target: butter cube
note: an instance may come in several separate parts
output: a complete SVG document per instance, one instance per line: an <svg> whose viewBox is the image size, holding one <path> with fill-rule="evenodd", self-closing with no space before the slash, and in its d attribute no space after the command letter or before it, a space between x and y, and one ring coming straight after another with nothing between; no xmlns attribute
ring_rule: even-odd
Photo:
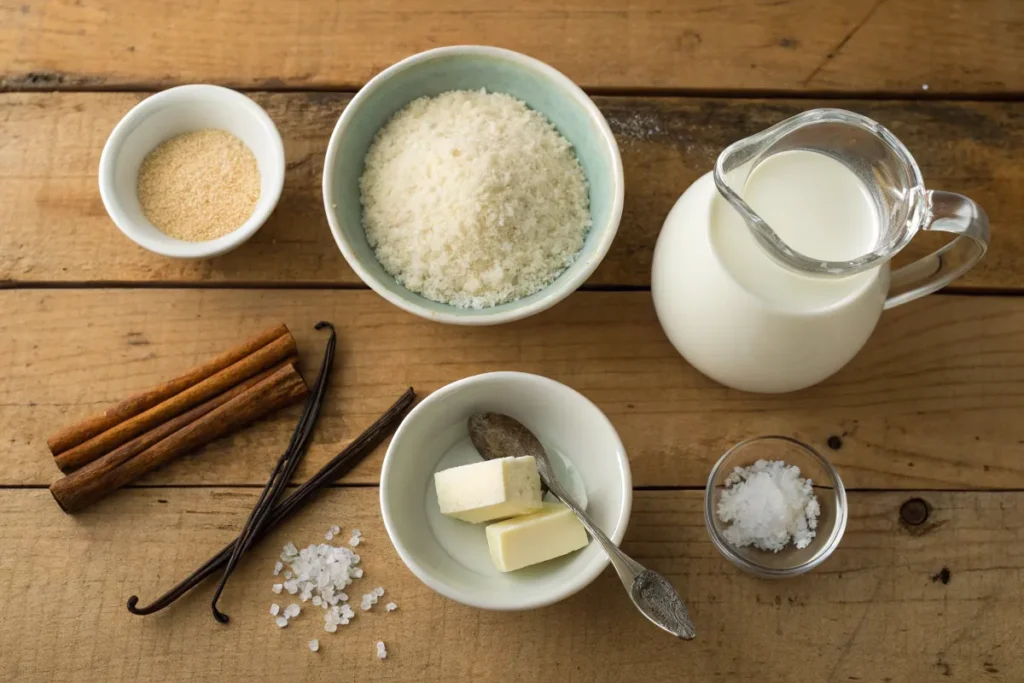
<svg viewBox="0 0 1024 683"><path fill-rule="evenodd" d="M486 527L486 535L492 560L498 571L509 572L564 555L584 547L588 544L588 537L584 527L577 517L563 504L544 502L541 511L491 524Z"/></svg>
<svg viewBox="0 0 1024 683"><path fill-rule="evenodd" d="M470 523L481 523L529 513L541 508L540 481L533 456L524 456L490 460L457 467L435 473L435 486L441 513Z"/></svg>

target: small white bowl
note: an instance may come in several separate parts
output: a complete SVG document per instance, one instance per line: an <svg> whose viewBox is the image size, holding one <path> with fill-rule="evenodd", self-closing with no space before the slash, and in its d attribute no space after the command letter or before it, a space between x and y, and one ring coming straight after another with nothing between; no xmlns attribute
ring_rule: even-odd
<svg viewBox="0 0 1024 683"><path fill-rule="evenodd" d="M103 149L99 169L99 189L106 210L119 229L128 237L145 249L166 256L178 258L208 258L228 252L245 242L262 226L277 204L283 187L285 162L282 140L273 122L263 109L248 97L233 90L213 85L186 85L165 90L146 99L129 111L114 128ZM200 129L221 129L237 137L250 149L256 158L261 178L260 196L250 218L233 232L216 239L200 242L178 240L160 231L143 214L137 195L137 177L142 161L159 143L178 135Z"/></svg>
<svg viewBox="0 0 1024 683"><path fill-rule="evenodd" d="M478 411L503 412L519 420L538 436L559 472L559 480L573 480L585 490L588 513L616 544L623 540L632 504L631 472L625 450L612 424L594 404L571 388L545 377L515 372L498 372L474 376L453 383L429 395L410 413L395 434L384 461L379 488L384 525L401 559L422 582L443 596L473 607L498 610L525 610L545 606L569 597L591 583L609 563L606 555L596 540L572 554L514 572L500 573L491 564L483 525L472 525L440 515L432 478L435 471L481 459L468 439L467 418Z"/></svg>

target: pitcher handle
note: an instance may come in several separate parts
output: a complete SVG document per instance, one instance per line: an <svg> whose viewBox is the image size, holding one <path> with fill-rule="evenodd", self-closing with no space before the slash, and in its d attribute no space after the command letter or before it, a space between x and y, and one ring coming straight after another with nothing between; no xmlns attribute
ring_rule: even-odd
<svg viewBox="0 0 1024 683"><path fill-rule="evenodd" d="M890 290L884 308L889 309L937 291L970 270L986 253L990 238L989 224L987 216L983 209L971 199L955 193L940 191L927 191L925 196L930 212L930 223L922 229L932 231L939 231L957 234L956 238L936 251L894 271L891 276Z"/></svg>

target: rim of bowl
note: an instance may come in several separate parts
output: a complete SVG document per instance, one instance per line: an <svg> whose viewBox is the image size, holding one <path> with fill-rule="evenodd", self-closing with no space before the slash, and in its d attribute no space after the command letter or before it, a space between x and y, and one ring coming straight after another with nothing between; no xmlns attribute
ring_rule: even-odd
<svg viewBox="0 0 1024 683"><path fill-rule="evenodd" d="M121 118L109 136L101 153L98 176L100 195L108 215L121 232L138 245L154 253L175 258L207 258L223 254L240 246L259 230L276 207L283 189L285 164L284 147L279 131L266 111L245 94L225 87L208 84L188 84L167 89L152 95L138 103ZM213 240L198 242L175 241L168 245L150 240L142 229L122 209L113 178L115 162L121 152L125 140L141 122L159 110L184 98L197 96L242 109L258 120L272 148L272 152L276 159L272 190L268 197L269 201L261 208L259 199L252 214L242 225L229 233Z"/></svg>
<svg viewBox="0 0 1024 683"><path fill-rule="evenodd" d="M614 529L606 533L617 546L621 543L630 520L632 504L632 479L628 456L616 429L604 412L585 396L571 387L544 376L512 371L500 371L478 374L450 383L430 394L414 407L402 422L389 444L382 466L379 490L379 499L383 521L390 541L404 563L420 581L442 596L472 607L503 611L523 611L547 606L568 598L592 583L610 563L608 556L599 546L600 555L581 572L570 579L557 590L513 604L489 599L481 600L469 600L461 591L438 579L423 569L402 543L396 541L393 518L386 497L387 481L394 464L393 450L408 426L430 403L444 400L448 396L459 391L467 385L501 378L547 385L557 391L567 391L577 400L590 406L607 424L615 440L613 444L618 454L620 482L622 501Z"/></svg>
<svg viewBox="0 0 1024 683"><path fill-rule="evenodd" d="M801 575L817 567L829 557L838 546L844 534L848 518L848 509L845 488L834 466L812 446L794 438L781 435L761 435L742 440L730 447L718 460L712 469L705 488L704 514L706 527L713 544L724 557L740 568L753 574L769 578L781 578ZM769 568L753 562L736 553L731 544L721 536L714 523L714 501L715 481L719 471L733 453L754 443L768 440L777 440L786 442L796 446L822 465L827 473L837 500L836 519L829 538L818 554L802 564L786 569Z"/></svg>
<svg viewBox="0 0 1024 683"><path fill-rule="evenodd" d="M430 320L457 325L490 325L515 321L548 309L567 297L586 281L604 259L617 233L624 205L624 175L620 152L613 133L604 116L582 89L557 69L533 57L507 49L480 45L460 45L436 48L412 55L392 65L374 77L353 97L340 116L331 135L325 158L322 185L324 208L334 240L349 265L364 283L388 301L405 311ZM422 62L451 55L484 55L503 59L540 73L559 84L579 104L583 107L597 124L605 144L611 150L616 190L609 220L586 265L562 285L555 287L561 276L538 292L545 293L534 302L499 313L468 315L461 314L453 306L451 311L435 312L389 291L361 264L345 238L332 208L334 201L334 163L341 138L364 101L370 98L382 83L398 72Z"/></svg>

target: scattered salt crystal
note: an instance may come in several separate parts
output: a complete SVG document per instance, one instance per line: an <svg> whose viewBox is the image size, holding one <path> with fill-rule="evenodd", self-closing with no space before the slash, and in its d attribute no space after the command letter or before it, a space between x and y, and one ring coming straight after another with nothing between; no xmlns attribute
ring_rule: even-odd
<svg viewBox="0 0 1024 683"><path fill-rule="evenodd" d="M330 533L336 534L340 533L340 527L336 525L332 525L330 529Z"/></svg>
<svg viewBox="0 0 1024 683"><path fill-rule="evenodd" d="M385 591L384 591L383 587L377 587L373 590L377 597L383 596Z"/></svg>
<svg viewBox="0 0 1024 683"><path fill-rule="evenodd" d="M320 543L299 549L290 544L282 556L282 566L286 579L282 584L275 584L275 592L287 591L303 602L312 600L313 605L324 609L324 632L335 633L339 625L348 625L357 613L348 602L349 596L342 590L364 574L358 564L361 558L349 547ZM383 588L379 587L363 595L365 610L369 610L383 594ZM299 604L294 603L280 611L280 617L286 621L299 615L301 610ZM353 530L352 538L357 541L361 538L358 530Z"/></svg>
<svg viewBox="0 0 1024 683"><path fill-rule="evenodd" d="M277 616L280 610L280 606L276 603L273 603L270 607L270 614L273 616Z"/></svg>
<svg viewBox="0 0 1024 683"><path fill-rule="evenodd" d="M287 618L283 616L277 616L275 620L276 625L280 628L286 627L289 623Z"/></svg>
<svg viewBox="0 0 1024 683"><path fill-rule="evenodd" d="M820 507L814 494L812 480L800 477L800 469L781 461L759 460L749 467L737 468L727 478L717 508L717 516L723 522L731 525L722 532L727 541L737 547L753 546L766 551L779 552L792 542L798 550L807 547L815 536Z"/></svg>
<svg viewBox="0 0 1024 683"><path fill-rule="evenodd" d="M360 542L360 538L357 536L352 536L349 541L349 545L353 547L358 546Z"/></svg>
<svg viewBox="0 0 1024 683"><path fill-rule="evenodd" d="M386 659L387 653L385 645L381 640L376 643L377 657L382 660Z"/></svg>
<svg viewBox="0 0 1024 683"><path fill-rule="evenodd" d="M281 561L277 561L274 566L273 575L275 576L279 575L282 569L283 569L283 565Z"/></svg>
<svg viewBox="0 0 1024 683"><path fill-rule="evenodd" d="M282 591L283 585L279 583L272 585L272 591L276 594L280 594Z"/></svg>
<svg viewBox="0 0 1024 683"><path fill-rule="evenodd" d="M294 544L289 542L284 545L283 550L283 554L286 556L294 556L298 554L298 550Z"/></svg>
<svg viewBox="0 0 1024 683"><path fill-rule="evenodd" d="M352 531L352 535L356 537L360 537L362 535L359 529L353 529Z"/></svg>
<svg viewBox="0 0 1024 683"><path fill-rule="evenodd" d="M317 639L311 639L308 644L309 649L313 652L317 652L319 649L319 643Z"/></svg>
<svg viewBox="0 0 1024 683"><path fill-rule="evenodd" d="M386 604L385 609L388 613L397 609L397 604L393 602L390 602Z"/></svg>
<svg viewBox="0 0 1024 683"><path fill-rule="evenodd" d="M329 531L325 534L325 538L328 542L329 541L333 540L335 534L331 531Z"/></svg>

